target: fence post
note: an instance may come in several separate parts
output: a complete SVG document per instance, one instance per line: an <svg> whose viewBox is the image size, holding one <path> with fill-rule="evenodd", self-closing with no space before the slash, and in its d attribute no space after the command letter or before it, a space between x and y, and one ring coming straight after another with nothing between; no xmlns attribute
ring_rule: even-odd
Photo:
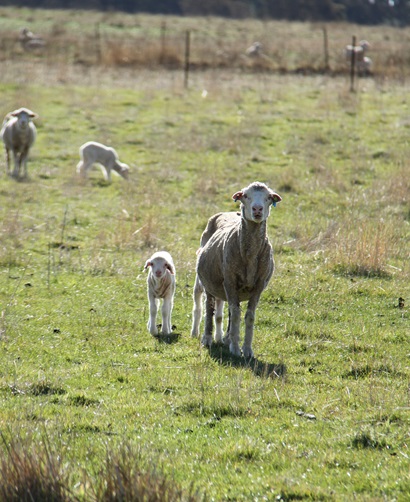
<svg viewBox="0 0 410 502"><path fill-rule="evenodd" d="M101 64L101 38L100 25L98 22L95 27L96 48L96 52L97 64Z"/></svg>
<svg viewBox="0 0 410 502"><path fill-rule="evenodd" d="M164 64L165 60L165 56L166 36L166 21L163 21L161 25L161 48L159 64Z"/></svg>
<svg viewBox="0 0 410 502"><path fill-rule="evenodd" d="M329 59L328 40L327 28L325 25L323 28L323 33L324 53L324 66L326 73L329 69Z"/></svg>
<svg viewBox="0 0 410 502"><path fill-rule="evenodd" d="M188 86L189 73L190 65L190 32L189 29L186 33L185 46L185 60L184 81L184 86L187 90Z"/></svg>
<svg viewBox="0 0 410 502"><path fill-rule="evenodd" d="M354 35L352 38L352 48L351 59L350 80L350 84L351 82L350 88L350 92L354 92L354 82L355 76L356 56L356 38Z"/></svg>

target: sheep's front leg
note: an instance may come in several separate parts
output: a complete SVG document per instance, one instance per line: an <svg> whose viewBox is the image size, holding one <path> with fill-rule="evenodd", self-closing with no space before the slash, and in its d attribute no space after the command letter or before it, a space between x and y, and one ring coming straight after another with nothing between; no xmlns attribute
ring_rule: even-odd
<svg viewBox="0 0 410 502"><path fill-rule="evenodd" d="M204 333L202 339L202 344L207 347L211 347L212 341L213 323L213 319L215 308L215 299L211 294L206 293L205 318L205 326Z"/></svg>
<svg viewBox="0 0 410 502"><path fill-rule="evenodd" d="M253 357L252 343L253 339L254 325L256 308L259 302L260 294L252 296L249 301L247 306L247 310L245 316L245 332L244 343L242 349L244 357L249 358Z"/></svg>
<svg viewBox="0 0 410 502"><path fill-rule="evenodd" d="M215 323L216 327L215 338L215 342L222 342L223 336L223 315L224 301L216 297L215 302Z"/></svg>
<svg viewBox="0 0 410 502"><path fill-rule="evenodd" d="M193 322L191 332L191 337L197 337L199 334L199 329L200 323L202 319L202 314L203 310L202 301L203 289L198 277L196 276L193 294L194 303L193 312Z"/></svg>
<svg viewBox="0 0 410 502"><path fill-rule="evenodd" d="M233 300L229 299L230 326L229 335L228 335L230 342L230 351L233 355L237 356L241 356L241 350L239 345L240 333L240 319L241 313L239 300Z"/></svg>
<svg viewBox="0 0 410 502"><path fill-rule="evenodd" d="M149 309L150 307L149 320L147 326L150 333L150 334L154 336L158 335L158 330L156 324L156 318L158 307L159 300L155 299L151 294L149 297Z"/></svg>
<svg viewBox="0 0 410 502"><path fill-rule="evenodd" d="M165 297L163 301L162 310L162 334L167 335L171 334L172 330L171 321L171 315L173 303L172 298L173 297L169 298Z"/></svg>
<svg viewBox="0 0 410 502"><path fill-rule="evenodd" d="M20 158L18 154L19 153L13 152L14 160L14 164L13 177L17 178L19 176L20 166Z"/></svg>
<svg viewBox="0 0 410 502"><path fill-rule="evenodd" d="M8 176L10 173L10 153L8 148L6 148L6 158L7 172Z"/></svg>

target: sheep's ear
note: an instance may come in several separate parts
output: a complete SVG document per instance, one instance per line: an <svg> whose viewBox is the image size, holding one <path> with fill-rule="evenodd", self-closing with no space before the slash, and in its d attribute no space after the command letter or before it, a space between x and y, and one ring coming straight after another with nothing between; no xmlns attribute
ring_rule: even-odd
<svg viewBox="0 0 410 502"><path fill-rule="evenodd" d="M277 193L273 192L270 195L271 200L272 198L272 204L275 208L278 202L281 202L282 198Z"/></svg>
<svg viewBox="0 0 410 502"><path fill-rule="evenodd" d="M28 115L33 119L35 119L39 118L39 115L34 112L32 112Z"/></svg>
<svg viewBox="0 0 410 502"><path fill-rule="evenodd" d="M174 267L171 264L167 263L166 262L166 267L170 272L173 276L175 273Z"/></svg>
<svg viewBox="0 0 410 502"><path fill-rule="evenodd" d="M243 191L240 191L236 192L236 193L232 195L232 198L235 202L242 199L243 195Z"/></svg>
<svg viewBox="0 0 410 502"><path fill-rule="evenodd" d="M147 260L145 264L144 269L145 271L148 267L152 266L152 262L149 260Z"/></svg>

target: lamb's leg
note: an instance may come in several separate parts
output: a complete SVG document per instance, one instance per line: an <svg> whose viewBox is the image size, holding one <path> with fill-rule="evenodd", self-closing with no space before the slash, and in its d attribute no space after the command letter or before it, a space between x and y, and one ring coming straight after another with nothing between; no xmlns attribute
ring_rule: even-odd
<svg viewBox="0 0 410 502"><path fill-rule="evenodd" d="M172 298L164 298L162 308L162 333L165 335L171 334L172 330L171 321L171 315L173 303Z"/></svg>
<svg viewBox="0 0 410 502"><path fill-rule="evenodd" d="M193 311L193 320L191 332L191 337L197 337L199 334L199 329L202 318L202 314L203 308L202 302L203 288L199 280L198 276L196 276L193 293L194 304Z"/></svg>
<svg viewBox="0 0 410 502"><path fill-rule="evenodd" d="M209 347L211 346L212 342L213 322L213 318L215 310L215 299L211 294L206 293L205 316L205 328L204 333L202 339L202 345Z"/></svg>
<svg viewBox="0 0 410 502"><path fill-rule="evenodd" d="M215 342L222 342L223 336L223 315L224 301L216 297L215 302L215 323L216 327L215 338Z"/></svg>
<svg viewBox="0 0 410 502"><path fill-rule="evenodd" d="M231 318L229 308L228 311L228 323L225 336L223 338L223 344L229 346L230 344L230 334L231 322Z"/></svg>
<svg viewBox="0 0 410 502"><path fill-rule="evenodd" d="M24 168L23 173L24 171L24 177L27 178L27 165L28 149L24 149L22 153L21 152L20 162L20 166Z"/></svg>
<svg viewBox="0 0 410 502"><path fill-rule="evenodd" d="M256 308L259 301L260 295L255 296L251 297L248 303L247 310L245 316L245 332L244 343L242 349L244 357L248 358L253 356L252 343L253 339L254 325Z"/></svg>
<svg viewBox="0 0 410 502"><path fill-rule="evenodd" d="M81 161L77 164L76 170L77 174L84 176L85 174L84 164L83 160L79 160Z"/></svg>
<svg viewBox="0 0 410 502"><path fill-rule="evenodd" d="M153 297L149 297L149 309L150 307L149 320L147 326L149 331L151 335L155 336L158 335L158 330L156 324L156 318L158 307L158 305L159 301Z"/></svg>

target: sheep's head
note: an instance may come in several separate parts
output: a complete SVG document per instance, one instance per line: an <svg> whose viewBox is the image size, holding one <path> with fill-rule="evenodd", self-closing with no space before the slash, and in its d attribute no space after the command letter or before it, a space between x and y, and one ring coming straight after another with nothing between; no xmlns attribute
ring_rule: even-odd
<svg viewBox="0 0 410 502"><path fill-rule="evenodd" d="M247 187L236 193L231 197L236 201L241 201L242 216L247 220L259 223L266 220L270 213L270 208L272 204L274 206L283 199L264 184L259 182L254 182Z"/></svg>
<svg viewBox="0 0 410 502"><path fill-rule="evenodd" d="M38 118L38 115L30 110L26 108L21 108L16 110L15 110L7 115L7 117L16 117L20 128L25 130L28 126L30 121L34 119Z"/></svg>
<svg viewBox="0 0 410 502"><path fill-rule="evenodd" d="M124 163L121 163L120 166L119 174L125 179L128 180L129 178L129 171L130 169L128 165Z"/></svg>
<svg viewBox="0 0 410 502"><path fill-rule="evenodd" d="M175 269L173 264L171 260L159 253L155 253L151 258L146 261L144 269L146 270L151 267L151 272L156 278L160 279L166 276L168 272L172 275L176 274L175 273Z"/></svg>

